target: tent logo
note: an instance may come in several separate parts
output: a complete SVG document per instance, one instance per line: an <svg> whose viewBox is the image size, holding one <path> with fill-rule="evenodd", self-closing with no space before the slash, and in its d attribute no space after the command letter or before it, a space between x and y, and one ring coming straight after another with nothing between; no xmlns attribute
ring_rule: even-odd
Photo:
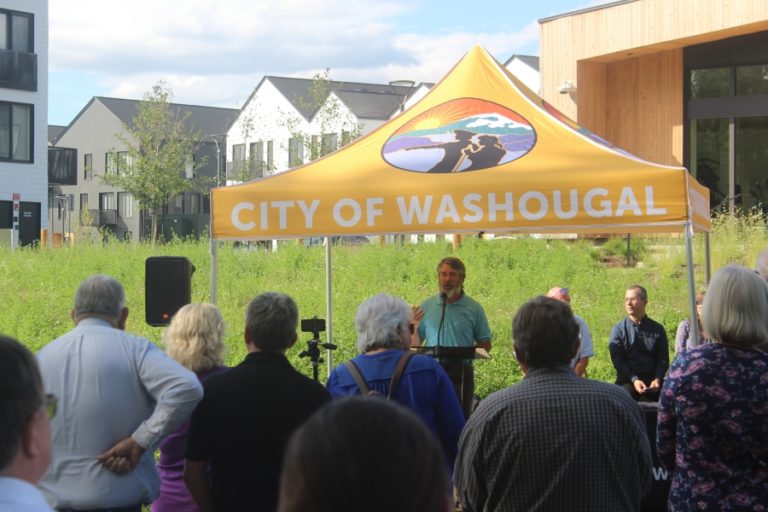
<svg viewBox="0 0 768 512"><path fill-rule="evenodd" d="M401 126L382 147L382 155L385 161L398 168L410 171L430 173L450 173L475 171L496 167L521 158L533 148L536 142L536 134L532 125L519 114L496 103L474 98L460 98L441 104L426 111Z"/></svg>

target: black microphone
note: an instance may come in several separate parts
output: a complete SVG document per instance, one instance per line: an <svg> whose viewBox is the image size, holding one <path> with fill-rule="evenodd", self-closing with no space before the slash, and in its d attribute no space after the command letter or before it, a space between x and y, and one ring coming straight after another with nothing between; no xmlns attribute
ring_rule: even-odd
<svg viewBox="0 0 768 512"><path fill-rule="evenodd" d="M447 293L445 292L441 292L440 297L442 307L445 308L447 300Z"/></svg>

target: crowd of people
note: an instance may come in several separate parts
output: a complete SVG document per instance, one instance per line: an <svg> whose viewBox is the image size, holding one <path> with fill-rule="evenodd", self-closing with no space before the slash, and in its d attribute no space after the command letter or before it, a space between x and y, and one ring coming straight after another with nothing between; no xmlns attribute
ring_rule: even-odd
<svg viewBox="0 0 768 512"><path fill-rule="evenodd" d="M757 271L733 264L716 271L706 291L696 294L696 317L680 323L671 365L666 329L647 315L648 291L637 283L625 289L625 316L611 330L607 348L616 371L615 385L586 378L594 344L587 322L572 312L570 290L559 285L521 305L512 319L512 349L525 378L478 401L474 394L473 350L491 350L491 331L483 307L465 293L466 266L453 256L437 264L438 293L416 307L383 292L361 303L355 315L358 356L335 367L325 386L294 369L284 353L297 342L298 308L291 296L272 292L259 294L247 305L242 330L247 356L234 367L225 367L224 319L214 304L189 304L178 310L164 334L164 351L148 340L125 332L128 310L122 284L103 274L87 278L76 291L72 316L75 328L48 344L35 356L15 339L0 335L0 511L139 512L151 503L152 512L267 511L291 512L370 511L637 511L653 485L653 452L672 475L667 510L768 510L768 251L758 256ZM656 436L648 436L646 420L649 409L657 417Z"/></svg>

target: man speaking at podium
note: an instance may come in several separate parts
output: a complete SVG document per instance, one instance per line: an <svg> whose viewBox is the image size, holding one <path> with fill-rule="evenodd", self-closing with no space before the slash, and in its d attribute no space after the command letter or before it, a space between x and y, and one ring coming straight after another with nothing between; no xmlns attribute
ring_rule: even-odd
<svg viewBox="0 0 768 512"><path fill-rule="evenodd" d="M414 309L413 319L417 326L412 339L412 346L418 346L423 343L428 347L459 348L481 348L487 351L491 350L491 333L485 313L481 305L464 293L463 285L466 275L465 264L457 257L445 257L437 264L437 272L439 293L423 301L420 306ZM471 362L460 358L453 361L440 360L452 381L459 397L465 417L469 417L472 409L474 393L474 371Z"/></svg>

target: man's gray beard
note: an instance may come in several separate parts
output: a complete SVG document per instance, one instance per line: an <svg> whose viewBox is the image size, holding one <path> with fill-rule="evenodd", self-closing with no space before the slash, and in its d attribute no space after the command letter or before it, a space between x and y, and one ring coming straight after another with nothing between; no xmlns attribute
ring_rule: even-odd
<svg viewBox="0 0 768 512"><path fill-rule="evenodd" d="M462 286L458 286L446 291L445 292L447 299L452 299L461 295L462 290Z"/></svg>

